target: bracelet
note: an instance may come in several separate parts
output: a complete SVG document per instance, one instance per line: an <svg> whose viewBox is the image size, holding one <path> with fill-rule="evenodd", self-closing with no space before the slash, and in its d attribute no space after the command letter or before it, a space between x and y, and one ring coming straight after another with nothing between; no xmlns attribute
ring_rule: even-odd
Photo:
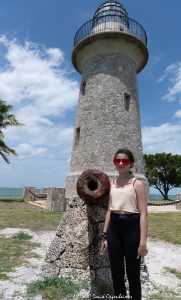
<svg viewBox="0 0 181 300"><path fill-rule="evenodd" d="M101 234L101 238L102 237L105 239L107 239L107 232L102 232Z"/></svg>

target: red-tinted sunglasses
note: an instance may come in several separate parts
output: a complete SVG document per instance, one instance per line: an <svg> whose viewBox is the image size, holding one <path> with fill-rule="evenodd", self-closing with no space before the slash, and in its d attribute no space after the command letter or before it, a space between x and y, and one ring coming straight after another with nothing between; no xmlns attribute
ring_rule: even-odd
<svg viewBox="0 0 181 300"><path fill-rule="evenodd" d="M123 166L128 166L126 165L130 164L130 160L128 159L114 159L113 162L115 166L118 166L120 163L121 161Z"/></svg>

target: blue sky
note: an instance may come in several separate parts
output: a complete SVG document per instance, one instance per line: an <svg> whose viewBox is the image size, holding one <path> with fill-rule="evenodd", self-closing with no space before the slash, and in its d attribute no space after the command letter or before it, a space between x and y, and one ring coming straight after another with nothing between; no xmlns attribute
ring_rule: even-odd
<svg viewBox="0 0 181 300"><path fill-rule="evenodd" d="M14 187L33 186L39 187L44 186L63 186L66 175L69 169L69 164L79 89L80 76L74 69L71 62L71 54L73 47L73 39L76 32L81 25L92 18L96 9L104 1L94 0L89 1L77 0L69 0L65 1L55 0L0 0L0 98L12 105L18 120L27 125L21 128L9 128L5 132L7 144L17 151L19 157L10 157L11 164L7 164L1 160L0 186ZM125 7L130 17L139 22L147 32L148 38L149 60L147 65L138 76L141 122L144 153L168 152L181 154L181 57L180 36L181 20L180 16L181 6L181 0L176 0L172 2L161 0L154 1L148 0L125 0L121 2Z"/></svg>

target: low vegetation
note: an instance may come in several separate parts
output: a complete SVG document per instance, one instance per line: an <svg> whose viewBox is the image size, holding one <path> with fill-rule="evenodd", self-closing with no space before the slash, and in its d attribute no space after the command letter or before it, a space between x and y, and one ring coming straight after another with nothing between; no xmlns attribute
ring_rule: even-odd
<svg viewBox="0 0 181 300"><path fill-rule="evenodd" d="M46 277L42 279L35 282L31 283L27 286L27 295L30 296L34 296L40 294L42 295L43 299L50 300L58 300L62 299L66 296L66 299L74 299L74 295L81 289L87 286L86 285L85 283L75 283L68 279L62 278L60 278L56 276L57 277Z"/></svg>
<svg viewBox="0 0 181 300"><path fill-rule="evenodd" d="M148 228L148 233L149 237L159 240L161 240L175 244L181 244L181 234L180 236L181 228L181 212L175 213L177 212L170 212L168 213L149 213L148 218L149 227Z"/></svg>
<svg viewBox="0 0 181 300"><path fill-rule="evenodd" d="M17 234L13 235L11 238L7 238L1 235L0 236L0 280L8 279L8 273L12 271L16 267L21 265L24 263L26 263L28 258L35 257L39 257L34 253L30 251L33 249L39 246L39 244L38 243L34 243L30 241L32 237L28 234L27 233L22 231Z"/></svg>
<svg viewBox="0 0 181 300"><path fill-rule="evenodd" d="M23 198L17 197L11 197L1 198L0 196L0 202L8 203L8 202L12 203L10 202L23 202Z"/></svg>
<svg viewBox="0 0 181 300"><path fill-rule="evenodd" d="M160 285L155 285L153 284L155 291L154 293L147 294L147 299L149 300L153 299L151 300L164 300L168 299L169 300L176 300L180 298L180 295L173 290L170 289Z"/></svg>
<svg viewBox="0 0 181 300"><path fill-rule="evenodd" d="M167 267L165 267L165 269L166 271L171 273L175 275L177 278L181 280L181 272L180 272L177 270L173 268Z"/></svg>
<svg viewBox="0 0 181 300"><path fill-rule="evenodd" d="M5 203L1 201L0 202L0 228L8 228L6 227L14 228L27 228L35 230L56 230L57 227L60 222L61 218L63 214L60 212L53 212L30 205L24 202L11 202Z"/></svg>
<svg viewBox="0 0 181 300"><path fill-rule="evenodd" d="M29 234L23 231L21 231L17 233L12 236L12 240L17 241L22 241L31 240L32 238L33 237Z"/></svg>
<svg viewBox="0 0 181 300"><path fill-rule="evenodd" d="M24 231L23 228L28 228L34 230L56 230L64 213L58 212L53 212L29 205L29 204L19 201L4 202L0 201L0 229L9 227L12 228L18 227L22 229L19 233L14 235L10 238L6 238L0 234L0 280L8 279L8 273L12 271L17 266L27 263L28 258L37 256L31 250L39 245L31 242L31 236ZM81 289L86 287L84 283L76 284L67 279L55 277L47 277L27 285L27 296L29 300L35 295L41 294L44 300L57 300L70 297L66 299L73 299L74 295L78 293ZM169 213L149 213L149 237L154 239L161 240L177 244L181 244L181 238L180 234L181 228L181 212L171 212ZM155 293L150 293L147 298L160 300L171 299L173 300L178 298L178 296L175 292L163 287L155 287ZM179 278L181 278L181 273L174 269L170 268L165 268L165 271L175 274Z"/></svg>

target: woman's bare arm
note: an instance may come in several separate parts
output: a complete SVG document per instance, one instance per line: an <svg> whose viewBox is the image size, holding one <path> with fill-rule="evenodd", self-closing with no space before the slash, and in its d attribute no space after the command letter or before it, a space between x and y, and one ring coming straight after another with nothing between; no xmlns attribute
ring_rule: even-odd
<svg viewBox="0 0 181 300"><path fill-rule="evenodd" d="M140 229L141 233L140 240L140 247L146 248L147 241L148 227L147 208L147 199L146 190L143 182L139 180L136 180L134 186L137 196L138 203L138 207L140 214Z"/></svg>

